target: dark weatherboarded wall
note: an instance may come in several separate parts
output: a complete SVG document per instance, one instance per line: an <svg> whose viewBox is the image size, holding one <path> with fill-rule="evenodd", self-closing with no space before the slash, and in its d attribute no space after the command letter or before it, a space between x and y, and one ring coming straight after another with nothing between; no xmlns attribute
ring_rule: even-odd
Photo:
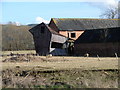
<svg viewBox="0 0 120 90"><path fill-rule="evenodd" d="M61 35L55 31L50 28L49 26L44 23L42 23L38 25L29 30L33 35L34 41L36 52L37 53L40 55L46 55L50 54L55 55L66 55L66 52L64 48L63 49L63 44L65 43L67 39L66 37Z"/></svg>
<svg viewBox="0 0 120 90"><path fill-rule="evenodd" d="M111 29L107 29L93 30L85 31L75 42L75 46L74 50L76 51L74 51L76 55L82 55L82 57L85 53L89 53L92 56L96 56L98 54L100 56L115 56L115 52L116 53L120 56L120 28L109 28Z"/></svg>
<svg viewBox="0 0 120 90"><path fill-rule="evenodd" d="M44 23L40 24L31 29L30 31L33 35L34 41L36 52L37 53L39 53L41 55L47 55L45 54L49 53L49 49L50 45L51 37L52 34L51 33L48 29Z"/></svg>
<svg viewBox="0 0 120 90"><path fill-rule="evenodd" d="M80 44L75 44L75 54L77 55L81 55L82 57L85 53L89 53L91 57L92 56L98 56L96 55L103 56L115 56L115 52L116 53L120 56L120 43L84 43Z"/></svg>

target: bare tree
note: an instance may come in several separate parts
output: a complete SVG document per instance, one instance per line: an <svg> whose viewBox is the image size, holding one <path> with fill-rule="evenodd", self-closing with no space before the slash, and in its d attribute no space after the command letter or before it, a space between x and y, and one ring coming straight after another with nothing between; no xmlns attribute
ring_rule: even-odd
<svg viewBox="0 0 120 90"><path fill-rule="evenodd" d="M101 18L105 18L110 19L118 18L118 9L120 8L116 7L109 6L100 16Z"/></svg>
<svg viewBox="0 0 120 90"><path fill-rule="evenodd" d="M120 2L119 0L118 7L118 19L120 19Z"/></svg>

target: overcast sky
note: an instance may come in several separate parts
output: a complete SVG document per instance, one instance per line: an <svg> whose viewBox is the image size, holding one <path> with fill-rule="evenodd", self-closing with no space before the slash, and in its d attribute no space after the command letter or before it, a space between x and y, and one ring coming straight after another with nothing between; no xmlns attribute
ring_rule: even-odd
<svg viewBox="0 0 120 90"><path fill-rule="evenodd" d="M15 0L9 0L9 3L7 0L3 0L2 5L2 23L6 23L10 21L14 22L18 22L22 24L40 23L43 22L47 23L49 22L51 18L98 18L105 9L106 8L110 5L115 6L117 6L117 1L119 0L102 0L104 1L98 0L96 1L94 0L90 2L90 0L85 2L78 0L80 1L74 1L76 0L70 2L70 0L65 2L42 2L34 0L30 1L22 2L22 0L19 2L15 2ZM20 0L16 0L18 1Z"/></svg>

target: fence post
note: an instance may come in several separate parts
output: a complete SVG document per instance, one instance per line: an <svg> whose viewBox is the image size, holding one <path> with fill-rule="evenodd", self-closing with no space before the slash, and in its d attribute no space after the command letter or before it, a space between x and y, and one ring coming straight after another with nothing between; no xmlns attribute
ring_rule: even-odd
<svg viewBox="0 0 120 90"><path fill-rule="evenodd" d="M100 59L98 55L97 56L97 57L100 62Z"/></svg>
<svg viewBox="0 0 120 90"><path fill-rule="evenodd" d="M116 52L115 55L117 60L118 60L118 56Z"/></svg>

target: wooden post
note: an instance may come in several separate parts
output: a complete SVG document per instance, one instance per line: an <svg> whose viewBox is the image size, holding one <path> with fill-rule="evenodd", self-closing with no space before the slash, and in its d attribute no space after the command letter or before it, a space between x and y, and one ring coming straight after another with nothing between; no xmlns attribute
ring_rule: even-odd
<svg viewBox="0 0 120 90"><path fill-rule="evenodd" d="M98 55L97 56L97 57L100 62L100 59Z"/></svg>
<svg viewBox="0 0 120 90"><path fill-rule="evenodd" d="M115 55L117 60L118 60L118 56L116 52Z"/></svg>

